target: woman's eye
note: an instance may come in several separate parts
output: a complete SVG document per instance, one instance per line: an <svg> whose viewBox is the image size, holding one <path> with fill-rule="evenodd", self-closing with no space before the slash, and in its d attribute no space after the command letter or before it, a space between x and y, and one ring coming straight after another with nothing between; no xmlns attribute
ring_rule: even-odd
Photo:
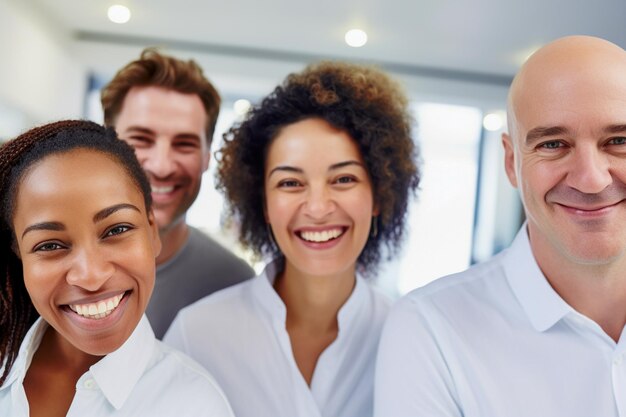
<svg viewBox="0 0 626 417"><path fill-rule="evenodd" d="M117 225L119 226L115 226L107 231L105 235L105 237L113 236L121 234L131 229L131 227L127 225Z"/></svg>
<svg viewBox="0 0 626 417"><path fill-rule="evenodd" d="M337 179L336 182L340 184L346 184L354 182L356 182L356 179L352 177L346 176L345 176Z"/></svg>
<svg viewBox="0 0 626 417"><path fill-rule="evenodd" d="M300 183L298 181L294 180L284 180L280 182L279 182L278 186L287 188L296 187L300 186Z"/></svg>
<svg viewBox="0 0 626 417"><path fill-rule="evenodd" d="M43 251L44 252L58 250L63 248L60 244L53 242L48 242L39 245L34 248L35 252L39 251Z"/></svg>

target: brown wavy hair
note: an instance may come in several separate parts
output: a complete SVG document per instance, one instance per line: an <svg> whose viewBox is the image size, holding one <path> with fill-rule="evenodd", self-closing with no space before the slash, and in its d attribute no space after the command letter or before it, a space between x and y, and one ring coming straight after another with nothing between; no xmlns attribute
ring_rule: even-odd
<svg viewBox="0 0 626 417"><path fill-rule="evenodd" d="M104 112L104 121L107 126L115 126L115 122L121 110L125 97L132 87L155 86L173 90L180 93L198 95L202 102L207 116L206 136L210 146L219 112L221 101L220 95L212 84L204 75L200 66L194 60L184 61L162 54L153 48L147 48L141 54L139 59L131 62L117 72L113 79L103 89L101 93L101 101Z"/></svg>
<svg viewBox="0 0 626 417"><path fill-rule="evenodd" d="M299 73L290 74L280 86L249 112L244 120L224 134L225 145L216 154L218 160L217 187L224 192L229 204L230 212L240 226L240 242L259 255L280 255L279 248L275 247L269 234L264 214L264 175L266 154L273 140L283 127L308 118L319 118L348 133L357 144L362 155L372 182L374 199L381 213L376 220L378 233L370 236L357 262L362 272L372 271L384 255L389 259L399 249L404 233L409 197L417 191L420 179L418 160L418 149L412 137L413 120L408 107L408 101L399 85L380 70L366 66L336 62L322 62L309 66Z"/></svg>

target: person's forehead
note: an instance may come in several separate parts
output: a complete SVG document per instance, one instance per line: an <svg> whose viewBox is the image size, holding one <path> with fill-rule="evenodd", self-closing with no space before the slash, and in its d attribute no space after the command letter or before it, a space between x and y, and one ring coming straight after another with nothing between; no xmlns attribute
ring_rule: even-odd
<svg viewBox="0 0 626 417"><path fill-rule="evenodd" d="M571 126L582 123L593 123L598 125L619 124L626 122L626 67L624 73L618 74L611 74L606 72L580 77L558 77L543 80L528 88L520 94L515 106L517 122L526 130L541 126L547 127L560 125Z"/></svg>
<svg viewBox="0 0 626 417"><path fill-rule="evenodd" d="M203 137L206 129L207 117L204 107L199 97L195 94L183 94L175 91L158 87L134 87L127 95L116 121L116 129L126 130L136 128L142 130L146 130L151 133L174 137L178 135L193 134Z"/></svg>
<svg viewBox="0 0 626 417"><path fill-rule="evenodd" d="M594 51L582 51L583 55L579 60L575 55L565 54L559 50L538 57L526 65L515 80L511 89L510 106L514 120L522 130L532 129L538 125L553 125L575 123L586 119L604 123L621 123L626 111L626 53L618 48L609 48L601 53ZM576 52L570 44L569 52Z"/></svg>
<svg viewBox="0 0 626 417"><path fill-rule="evenodd" d="M109 155L100 151L88 149L77 149L67 152L51 154L42 159L29 170L18 184L16 198L16 216L23 214L39 216L43 213L50 213L57 209L71 214L70 200L66 197L75 193L93 192L98 198L91 197L83 200L83 206L96 205L101 204L105 206L108 202L133 201L139 207L143 208L143 194L129 172L120 161Z"/></svg>
<svg viewBox="0 0 626 417"><path fill-rule="evenodd" d="M120 112L121 115L124 111L143 112L157 112L163 110L171 112L194 114L204 114L205 110L201 99L197 94L189 93L183 93L170 89L154 86L137 86L131 88L124 98Z"/></svg>

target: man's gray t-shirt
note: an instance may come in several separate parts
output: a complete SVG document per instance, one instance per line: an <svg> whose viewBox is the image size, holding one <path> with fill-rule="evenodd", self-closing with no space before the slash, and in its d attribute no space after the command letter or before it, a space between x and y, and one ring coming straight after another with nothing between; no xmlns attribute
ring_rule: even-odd
<svg viewBox="0 0 626 417"><path fill-rule="evenodd" d="M247 263L236 256L198 229L189 226L189 235L187 241L178 254L165 263L157 267L155 287L150 301L146 310L146 314L157 338L161 340L180 309L214 292L238 283L254 276L254 271Z"/></svg>

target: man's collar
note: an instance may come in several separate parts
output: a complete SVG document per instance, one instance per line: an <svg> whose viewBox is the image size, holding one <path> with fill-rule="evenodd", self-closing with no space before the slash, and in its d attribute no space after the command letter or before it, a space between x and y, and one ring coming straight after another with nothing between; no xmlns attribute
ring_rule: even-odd
<svg viewBox="0 0 626 417"><path fill-rule="evenodd" d="M558 294L551 286L539 267L532 253L526 223L522 227L505 255L503 266L507 280L513 291L534 328L538 331L542 332L549 329L565 316L574 311Z"/></svg>

